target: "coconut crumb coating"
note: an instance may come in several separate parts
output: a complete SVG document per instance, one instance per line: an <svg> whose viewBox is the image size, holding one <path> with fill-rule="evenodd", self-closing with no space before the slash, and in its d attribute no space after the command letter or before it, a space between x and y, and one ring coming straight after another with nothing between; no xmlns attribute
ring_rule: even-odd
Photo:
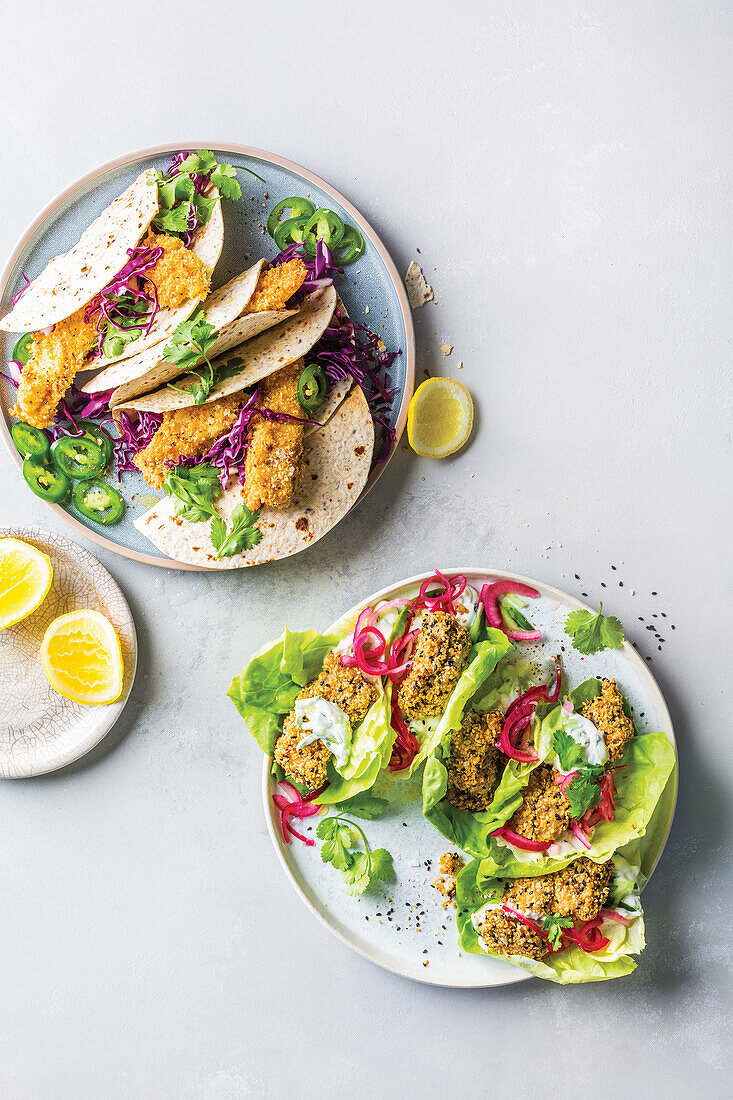
<svg viewBox="0 0 733 1100"><path fill-rule="evenodd" d="M281 265L264 269L260 274L255 291L244 312L251 313L284 309L289 299L299 290L307 275L307 270L303 261L299 256Z"/></svg>
<svg viewBox="0 0 733 1100"><path fill-rule="evenodd" d="M148 484L157 489L161 489L167 475L181 457L203 456L220 437L230 430L237 418L242 400L242 395L232 395L205 404L163 413L162 422L149 443L132 458Z"/></svg>
<svg viewBox="0 0 733 1100"><path fill-rule="evenodd" d="M503 759L496 746L503 722L503 714L499 711L484 713L472 711L465 715L459 729L452 733L450 754L445 763L448 774L446 799L458 809L473 812L483 810L489 805L499 781L503 765Z"/></svg>
<svg viewBox="0 0 733 1100"><path fill-rule="evenodd" d="M422 627L416 641L412 666L406 676L399 690L399 702L404 717L410 719L440 715L468 662L471 645L469 631L452 616L442 611L436 611L423 614Z"/></svg>
<svg viewBox="0 0 733 1100"><path fill-rule="evenodd" d="M502 900L524 913L529 912L557 915L583 921L595 919L607 900L609 884L613 873L613 861L609 860L599 865L586 857L581 857L563 869L548 875L518 879L507 886Z"/></svg>
<svg viewBox="0 0 733 1100"><path fill-rule="evenodd" d="M591 721L602 734L611 760L619 759L626 745L633 735L633 722L625 713L623 707L624 699L617 686L615 679L604 679L602 683L601 694L583 706L582 715Z"/></svg>
<svg viewBox="0 0 733 1100"><path fill-rule="evenodd" d="M254 512L262 507L285 508L290 504L300 471L300 463L303 447L303 423L270 421L256 415L253 421L245 463L245 478L243 494L246 505ZM258 406L304 419L305 414L298 400L298 380L303 368L303 360L299 359L294 363L274 373L261 382Z"/></svg>
<svg viewBox="0 0 733 1100"><path fill-rule="evenodd" d="M77 372L83 369L86 358L97 344L96 319L86 322L84 318L86 307L82 307L68 318L54 325L50 331L33 333L31 352L20 378L15 406L10 410L11 414L38 428L45 428L52 423L58 403L71 384Z"/></svg>
<svg viewBox="0 0 733 1100"><path fill-rule="evenodd" d="M143 243L147 247L163 249L163 255L159 258L154 267L145 273L145 280L156 287L159 308L175 308L188 299L207 297L210 287L211 271L195 253L185 247L182 239L164 234L149 233Z"/></svg>
<svg viewBox="0 0 733 1100"><path fill-rule="evenodd" d="M501 902L511 906L524 914L533 914L532 918L551 914L577 921L594 920L606 903L614 865L612 859L598 865L586 857L582 857L562 870L548 875L515 880L506 887ZM549 953L549 945L545 937L499 909L493 909L488 912L479 933L491 952L540 959Z"/></svg>

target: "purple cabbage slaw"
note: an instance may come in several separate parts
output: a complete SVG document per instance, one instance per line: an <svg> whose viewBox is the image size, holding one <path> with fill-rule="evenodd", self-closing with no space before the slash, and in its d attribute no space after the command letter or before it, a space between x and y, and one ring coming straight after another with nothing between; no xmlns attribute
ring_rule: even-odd
<svg viewBox="0 0 733 1100"><path fill-rule="evenodd" d="M157 290L154 283L149 282L151 293L143 289L145 273L153 268L165 251L160 247L153 248L149 245L143 244L127 250L130 259L111 281L88 304L84 313L84 323L89 323L96 314L97 347L91 357L102 356L105 336L105 322L120 331L125 332L134 327L144 328L144 335L148 335L159 308ZM142 314L126 311L118 299L125 295L130 296L135 304L141 301L147 302L151 308ZM119 324L115 317L125 321L137 322L132 325Z"/></svg>
<svg viewBox="0 0 733 1100"><path fill-rule="evenodd" d="M168 462L169 466L184 465L190 467L205 463L210 464L219 469L222 489L226 488L228 477L231 470L236 470L240 483L244 485L246 455L249 443L248 430L253 416L258 415L270 422L290 422L320 426L320 422L297 417L284 413L278 413L266 407L257 407L261 389L257 387L240 411L236 420L229 432L218 439L204 456L180 456L178 462Z"/></svg>

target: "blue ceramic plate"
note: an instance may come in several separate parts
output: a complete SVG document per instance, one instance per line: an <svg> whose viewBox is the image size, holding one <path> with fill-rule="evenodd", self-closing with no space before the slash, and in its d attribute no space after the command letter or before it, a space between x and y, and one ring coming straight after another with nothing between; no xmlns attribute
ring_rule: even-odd
<svg viewBox="0 0 733 1100"><path fill-rule="evenodd" d="M241 202L223 202L225 237L223 251L213 277L214 290L262 257L273 258L278 250L265 230L266 217L278 200L293 195L306 195L317 206L329 207L360 229L367 245L364 255L337 279L336 287L353 319L366 324L381 337L389 350L401 350L390 371L389 384L395 387L387 418L399 437L404 429L414 376L414 334L409 304L401 278L379 237L357 210L344 197L308 170L267 152L238 145L199 142L164 145L130 154L92 171L55 199L24 232L0 277L0 305L2 315L10 310L12 297L23 286L22 271L32 280L52 257L71 248L96 215L146 168L165 169L172 154L182 149L211 148L219 159L249 168L266 182L244 171L237 172L243 195ZM80 534L121 555L157 565L182 569L196 569L159 554L132 523L159 498L138 474L125 474L121 488L128 504L125 519L113 527L104 529L81 516L72 506L47 505ZM21 461L10 437L8 408L13 404L15 389L4 380L0 386L1 433L20 471ZM17 335L0 334L3 363L9 360ZM386 461L373 469L363 493L368 492L386 466Z"/></svg>

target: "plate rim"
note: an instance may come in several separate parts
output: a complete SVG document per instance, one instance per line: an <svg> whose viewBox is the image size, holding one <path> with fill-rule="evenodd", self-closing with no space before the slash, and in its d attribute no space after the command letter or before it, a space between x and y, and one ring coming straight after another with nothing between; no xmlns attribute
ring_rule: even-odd
<svg viewBox="0 0 733 1100"><path fill-rule="evenodd" d="M372 468L363 491L347 514L352 513L379 479L395 455L406 424L408 407L414 388L416 350L414 325L406 289L394 261L378 233L354 205L334 187L315 173L294 161L263 149L231 142L189 142L158 144L117 156L83 174L53 197L20 235L0 273L0 297L4 294L12 271L27 243L61 204L72 198L75 192L107 173L131 164L140 159L190 148L214 148L236 155L260 159L299 175L338 202L347 212L376 250L385 267L396 293L405 334L405 383L395 426L396 439L388 459ZM87 527L59 505L43 501L44 506L57 515L65 525L86 539L122 557L148 565L185 571L227 574L231 570L216 570L163 558L122 546ZM22 471L22 463L11 439L8 411L2 406L0 420L0 436L18 469Z"/></svg>
<svg viewBox="0 0 733 1100"><path fill-rule="evenodd" d="M106 567L88 548L81 546L63 532L56 532L35 524L14 524L0 524L0 538L8 537L21 539L26 538L42 542L44 546L44 552L51 554L53 547L48 546L49 538L61 540L65 545L66 553L80 554L91 559L97 567L105 573L116 590L119 598L127 612L132 628L132 670L129 676L127 689L112 706L116 708L114 714L109 714L106 721L101 723L93 739L88 741L82 751L74 754L61 762L30 773L26 771L0 776L0 780L33 779L37 777L54 773L82 759L104 739L120 719L129 701L136 679L139 654L139 648L136 623L128 601L117 580Z"/></svg>
<svg viewBox="0 0 733 1100"><path fill-rule="evenodd" d="M515 973L500 981L471 981L460 983L442 980L437 976L417 975L389 964L362 947L342 932L328 912L316 906L311 899L307 884L302 885L297 874L287 861L274 817L270 795L270 771L273 757L267 755L263 761L262 778L262 799L267 828L278 858L293 888L309 911L334 935L352 950L374 964L410 980L442 988L463 989L495 988L531 979L533 975L514 966ZM651 691L656 694L662 717L667 724L665 731L675 751L676 763L667 783L674 783L674 797L663 841L651 867L645 885L649 882L661 858L668 841L676 810L679 785L679 756L671 715L662 691L649 667L629 641L625 640L620 651L632 657L648 682ZM511 580L541 588L542 594L556 597L576 608L595 613L592 607L558 588L522 574L506 571L471 567L446 567L439 570L445 575L470 574ZM332 625L357 612L366 604L389 597L390 593L412 584L419 584L435 574L434 569L395 582L365 597L337 618Z"/></svg>

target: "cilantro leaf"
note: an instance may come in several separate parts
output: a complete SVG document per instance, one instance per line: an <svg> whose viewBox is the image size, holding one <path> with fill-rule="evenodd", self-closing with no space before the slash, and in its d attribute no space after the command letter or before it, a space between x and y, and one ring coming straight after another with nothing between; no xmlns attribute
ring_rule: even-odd
<svg viewBox="0 0 733 1100"><path fill-rule="evenodd" d="M212 520L211 531L211 537L212 543L217 551L217 558L230 557L244 549L250 549L257 545L262 539L262 533L256 526L255 522L260 513L251 511L243 502L232 511L232 526L230 531L226 534L226 524L217 516Z"/></svg>
<svg viewBox="0 0 733 1100"><path fill-rule="evenodd" d="M552 739L552 747L559 760L560 766L566 774L583 764L584 759L581 746L576 742L564 728L560 727L553 732Z"/></svg>
<svg viewBox="0 0 733 1100"><path fill-rule="evenodd" d="M348 893L353 896L363 893L373 881L387 881L393 877L394 872L391 854L383 848L372 850L362 829L339 814L320 820L316 830L317 837L322 840L321 857L323 862L330 863L341 872ZM363 845L363 851L358 849L359 842ZM367 794L363 802L370 802ZM373 799L374 802L385 802L380 799ZM356 798L349 801L356 802Z"/></svg>
<svg viewBox="0 0 733 1100"><path fill-rule="evenodd" d="M175 501L176 514L190 522L199 522L210 519L210 537L218 558L233 556L244 548L251 549L261 541L262 534L255 524L259 514L240 504L233 511L229 530L225 521L215 510L214 503L222 494L219 471L206 463L193 467L180 465L173 468L164 481L163 488L167 495Z"/></svg>
<svg viewBox="0 0 733 1100"><path fill-rule="evenodd" d="M605 769L602 765L587 765L577 771L570 783L565 789L565 793L569 801L572 818L576 820L582 818L585 813L599 804L601 797L600 787L597 781L603 774Z"/></svg>
<svg viewBox="0 0 733 1100"><path fill-rule="evenodd" d="M616 617L602 615L602 603L597 614L581 609L574 610L568 616L565 623L565 631L573 639L572 644L577 651L589 655L605 649L621 649L625 638L622 625Z"/></svg>
<svg viewBox="0 0 733 1100"><path fill-rule="evenodd" d="M351 895L357 895L362 893L369 887L371 862L369 853L365 852L354 856L350 867L341 872L346 884L347 893Z"/></svg>
<svg viewBox="0 0 733 1100"><path fill-rule="evenodd" d="M102 353L109 358L113 358L121 353L126 344L133 342L139 338L147 321L148 302L144 300L135 301L129 294L118 297L115 305L124 308L125 316L114 309L113 316L117 328L105 320L105 334L102 346ZM133 317L128 316L131 311Z"/></svg>
<svg viewBox="0 0 733 1100"><path fill-rule="evenodd" d="M176 513L189 522L198 522L217 516L213 504L222 492L218 470L206 464L195 467L175 466L164 480L163 488L167 495L176 501Z"/></svg>
<svg viewBox="0 0 733 1100"><path fill-rule="evenodd" d="M174 208L160 210L153 220L152 224L155 229L163 233L180 234L187 232L191 207L191 202L183 202Z"/></svg>
<svg viewBox="0 0 733 1100"><path fill-rule="evenodd" d="M388 803L386 799L376 797L365 791L339 804L337 809L361 819L373 819L381 815Z"/></svg>
<svg viewBox="0 0 733 1100"><path fill-rule="evenodd" d="M371 851L370 855L370 869L371 877L379 881L390 881L394 875L394 870L391 854L385 849L382 848Z"/></svg>
<svg viewBox="0 0 733 1100"><path fill-rule="evenodd" d="M230 165L226 164L218 164L211 174L211 183L218 188L223 197L232 200L236 200L241 198L241 188L239 183L236 178L236 169Z"/></svg>
<svg viewBox="0 0 733 1100"><path fill-rule="evenodd" d="M558 916L554 914L549 914L543 917L541 928L547 935L548 941L550 945L554 950L558 950L562 945L562 930L572 928L574 923L571 918Z"/></svg>

